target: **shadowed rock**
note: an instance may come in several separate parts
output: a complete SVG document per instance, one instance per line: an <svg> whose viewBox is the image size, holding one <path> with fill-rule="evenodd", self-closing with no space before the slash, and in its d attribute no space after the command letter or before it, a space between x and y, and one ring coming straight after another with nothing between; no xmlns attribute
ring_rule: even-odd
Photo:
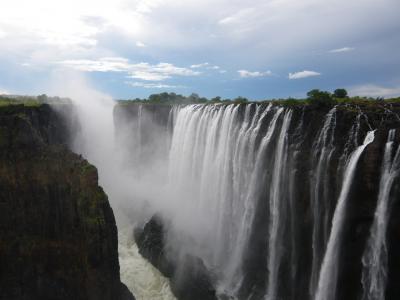
<svg viewBox="0 0 400 300"><path fill-rule="evenodd" d="M47 105L35 107L13 106L0 108L0 299L9 300L36 299L40 300L107 299L133 300L134 298L120 281L117 244L117 230L114 216L106 195L98 184L97 170L80 156L74 154L64 145L68 139L68 129L62 118Z"/></svg>

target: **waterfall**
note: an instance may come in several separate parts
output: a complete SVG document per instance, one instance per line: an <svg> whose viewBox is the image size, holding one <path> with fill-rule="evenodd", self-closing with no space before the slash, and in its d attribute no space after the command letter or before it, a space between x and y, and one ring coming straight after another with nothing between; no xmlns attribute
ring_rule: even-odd
<svg viewBox="0 0 400 300"><path fill-rule="evenodd" d="M362 145L357 148L350 156L345 168L342 186L333 217L331 231L327 247L321 267L317 291L315 298L317 300L326 300L335 299L338 268L339 260L338 262L341 240L341 235L344 224L346 212L346 202L357 165L359 159L364 150L374 139L374 131L369 131L366 136Z"/></svg>
<svg viewBox="0 0 400 300"><path fill-rule="evenodd" d="M262 175L262 164L256 164L257 161L260 162L265 154L270 144L272 135L275 131L277 121L283 109L278 110L271 121L265 136L262 140L259 147L254 157L255 147L254 143L266 115L269 111L271 107L268 107L259 118L255 117L248 128L243 128L240 141L236 149L234 164L239 167L234 171L234 186L236 197L235 205L240 206L241 201L244 201L243 206L243 213L238 230L236 243L232 244L233 250L228 265L225 276L226 286L222 289L237 291L240 285L242 279L240 273L242 265L243 254L248 246L248 239L251 232L253 220L256 208L256 203L255 199L259 190L259 185L261 181L259 177ZM243 185L243 181L246 177L250 179L247 188ZM241 172L248 162L252 163L246 167L252 168L245 172ZM235 216L240 218L240 211L235 211ZM248 147L248 153L244 152ZM248 161L243 161L244 158Z"/></svg>
<svg viewBox="0 0 400 300"><path fill-rule="evenodd" d="M311 181L311 201L313 216L312 249L312 263L310 283L310 295L314 294L317 283L323 252L326 246L326 232L328 213L326 206L329 199L329 173L327 172L327 168L334 150L334 132L336 124L336 107L331 110L327 114L322 128L313 146L314 153L316 153L315 172Z"/></svg>
<svg viewBox="0 0 400 300"><path fill-rule="evenodd" d="M270 215L269 234L268 269L269 273L267 286L268 290L266 298L268 300L272 300L276 299L278 279L278 273L282 252L282 247L281 243L282 235L282 226L283 222L281 220L283 212L282 207L284 200L284 195L282 192L284 182L283 177L287 171L285 167L287 156L287 133L292 113L291 111L287 111L284 118L276 148L272 182L270 193L270 204L269 209Z"/></svg>
<svg viewBox="0 0 400 300"><path fill-rule="evenodd" d="M286 112L281 125L277 126L284 109L270 106L261 109L261 105L247 105L244 111L239 111L241 107L237 105L217 106L192 105L179 108L174 112L175 116L169 163L169 177L174 201L181 201L173 205L186 212L173 218L173 228L186 231L182 234L178 230L172 239L180 239L179 247L189 253L194 253L203 259L210 267L222 270L221 290L234 295L240 286L242 278L242 265L252 227L258 199L266 171L262 163L270 146L271 138L280 130L279 145L275 151L277 162L274 169L274 180L271 189L271 209L278 210L282 174L285 157L286 135L291 115L290 111ZM279 242L279 214L271 224L272 244ZM271 245L271 257L270 267L276 270L275 259L279 257ZM262 125L267 122L265 118L270 118L266 131L260 137ZM196 241L190 240L189 246L183 236L196 236ZM276 278L271 284L275 285Z"/></svg>
<svg viewBox="0 0 400 300"><path fill-rule="evenodd" d="M178 268L187 264L188 255L195 257L204 265L221 299L240 299L293 300L297 299L336 300L339 293L349 295L349 299L360 292L358 285L348 294L344 290L336 291L339 271L344 267L351 282L361 282L355 270L363 264L363 276L364 300L378 300L382 294L375 296L375 290L384 290L387 263L385 238L390 209L390 191L399 175L400 154L394 154L395 132L390 131L382 164L368 151L368 168L381 168L381 178L368 178L373 184L380 185L377 209L369 240L363 258L350 263L341 261L342 241L346 232L353 238L356 233L345 228L348 203L352 200L359 201L360 186L372 190L364 178L354 178L360 158L367 146L374 141L375 131L368 131L372 125L377 127L376 120L358 112L347 112L339 105L324 114L307 106L302 109L252 103L253 104L205 105L201 104L168 106L138 105L117 106L118 114L114 114L117 147L124 157L112 152L104 157L90 157L91 152L83 153L98 164L100 179L116 208L116 199L122 198L123 210L135 224L140 224L155 214L160 215L165 229L165 254ZM120 244L122 279L143 298L150 297L146 290L148 284L156 298L169 294L167 281L137 259L137 251L133 244L128 246ZM135 282L131 274L146 266L146 275L161 281L160 286L139 276ZM88 146L99 145L106 135L97 133L98 140ZM374 193L366 196L370 204L375 202ZM363 222L362 232L369 232ZM353 216L358 222L362 214ZM134 266L128 262L136 262L141 265Z"/></svg>
<svg viewBox="0 0 400 300"><path fill-rule="evenodd" d="M362 258L363 268L362 274L363 294L363 300L384 300L387 276L387 267L388 261L387 254L386 235L390 212L390 194L393 183L400 170L400 147L393 153L395 135L396 131L392 128L389 132L387 141L384 152L379 189L377 205L372 226L366 248Z"/></svg>

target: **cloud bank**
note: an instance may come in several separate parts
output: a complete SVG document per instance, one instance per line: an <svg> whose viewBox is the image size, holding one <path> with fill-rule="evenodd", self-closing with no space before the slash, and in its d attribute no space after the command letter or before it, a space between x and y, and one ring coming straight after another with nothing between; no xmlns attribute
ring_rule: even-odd
<svg viewBox="0 0 400 300"><path fill-rule="evenodd" d="M144 62L138 63L130 63L129 59L118 57L107 57L96 60L87 60L89 59L59 61L57 64L73 68L80 71L91 72L126 72L128 77L138 79L149 81L162 81L170 78L174 76L196 76L202 73L187 68L174 66L173 64L167 63L160 63L153 65Z"/></svg>

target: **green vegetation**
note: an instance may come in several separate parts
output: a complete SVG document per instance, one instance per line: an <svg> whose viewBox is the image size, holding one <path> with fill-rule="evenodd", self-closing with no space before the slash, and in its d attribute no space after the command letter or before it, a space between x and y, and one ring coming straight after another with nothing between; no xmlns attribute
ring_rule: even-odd
<svg viewBox="0 0 400 300"><path fill-rule="evenodd" d="M13 98L2 96L0 96L0 106L18 105L31 106L37 106L41 104L36 98L32 97L23 97Z"/></svg>
<svg viewBox="0 0 400 300"><path fill-rule="evenodd" d="M89 174L97 172L97 171L96 167L95 167L87 162L83 164L81 170L83 175L84 174Z"/></svg>
<svg viewBox="0 0 400 300"><path fill-rule="evenodd" d="M29 107L34 107L39 106L46 103L51 104L61 104L70 103L70 99L66 98L54 97L50 97L45 94L41 94L43 95L36 96L32 96L10 95L0 95L0 107L4 106L17 105L23 105Z"/></svg>
<svg viewBox="0 0 400 300"><path fill-rule="evenodd" d="M172 93L163 92L163 93L150 95L148 99L142 99L138 98L126 100L118 100L119 105L128 105L133 103L165 105L184 104L232 104L255 103L273 103L279 105L289 106L308 105L318 107L328 107L339 104L370 105L380 103L400 103L400 97L396 98L385 99L382 97L373 98L369 97L349 97L347 92L344 88L339 88L331 92L314 89L307 93L307 98L295 98L269 99L258 101L252 101L244 97L239 96L233 99L223 99L219 96L211 98L202 97L195 93L188 96ZM0 107L15 105L23 105L29 107L39 106L45 103L52 104L71 104L70 98L51 97L43 94L36 96L26 96L0 95Z"/></svg>
<svg viewBox="0 0 400 300"><path fill-rule="evenodd" d="M150 95L148 99L142 99L138 98L126 100L118 100L119 104L125 105L133 103L154 104L165 104L169 105L176 104L205 104L228 103L226 104L233 103L245 103L249 102L247 98L241 97L240 96L234 99L223 99L219 96L211 99L208 99L204 97L200 97L198 94L194 93L188 96L184 96L179 94L173 93L168 93L164 92L164 93Z"/></svg>
<svg viewBox="0 0 400 300"><path fill-rule="evenodd" d="M339 99L347 98L348 96L347 90L346 90L342 88L338 88L340 89L336 89L333 93L333 96L336 98L341 98Z"/></svg>
<svg viewBox="0 0 400 300"><path fill-rule="evenodd" d="M313 89L307 93L307 99L309 104L313 106L321 107L326 106L331 106L336 104L337 102L334 98L329 92L325 91L321 91L317 89Z"/></svg>
<svg viewBox="0 0 400 300"><path fill-rule="evenodd" d="M290 97L286 99L273 99L272 101L273 103L285 106L291 106L302 105L306 103L304 99L298 99ZM265 101L263 102L267 102L269 101Z"/></svg>
<svg viewBox="0 0 400 300"><path fill-rule="evenodd" d="M150 95L148 99L142 99L118 100L119 105L128 105L132 103L151 104L163 104L167 105L180 104L231 104L254 103L273 103L279 105L289 106L308 105L318 107L329 107L338 104L371 105L379 103L391 103L400 102L400 98L383 99L382 97L375 98L367 97L349 97L346 89L339 88L331 92L314 89L307 93L307 98L294 98L290 97L285 99L271 99L259 101L251 101L243 97L239 97L232 99L223 99L219 96L208 99L199 95L194 93L189 96L185 96L174 93L163 93Z"/></svg>

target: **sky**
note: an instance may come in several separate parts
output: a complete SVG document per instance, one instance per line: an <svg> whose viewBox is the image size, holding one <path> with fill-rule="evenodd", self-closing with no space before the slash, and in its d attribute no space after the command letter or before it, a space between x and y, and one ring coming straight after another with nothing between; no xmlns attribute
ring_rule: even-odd
<svg viewBox="0 0 400 300"><path fill-rule="evenodd" d="M194 92L206 97L232 98L242 96L254 100L305 96L306 92L314 88L332 91L337 88L345 88L353 95L380 97L400 96L400 0L107 0L0 0L0 93L21 94L34 94L48 93L53 78L62 78L62 74L80 73L97 89L118 99L142 98L154 93L171 92L188 95Z"/></svg>

